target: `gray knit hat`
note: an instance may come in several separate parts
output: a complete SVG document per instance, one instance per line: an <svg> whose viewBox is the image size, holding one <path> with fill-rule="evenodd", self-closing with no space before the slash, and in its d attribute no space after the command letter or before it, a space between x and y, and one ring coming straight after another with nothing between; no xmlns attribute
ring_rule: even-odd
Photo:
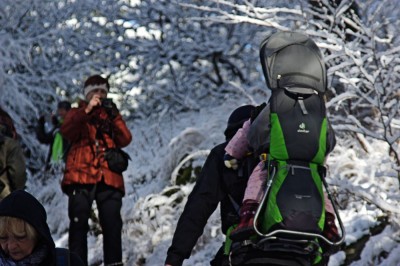
<svg viewBox="0 0 400 266"><path fill-rule="evenodd" d="M103 89L109 92L110 85L109 84L108 80L104 78L99 75L94 75L92 76L91 76L85 81L84 86L84 95L85 97L92 91L96 89Z"/></svg>

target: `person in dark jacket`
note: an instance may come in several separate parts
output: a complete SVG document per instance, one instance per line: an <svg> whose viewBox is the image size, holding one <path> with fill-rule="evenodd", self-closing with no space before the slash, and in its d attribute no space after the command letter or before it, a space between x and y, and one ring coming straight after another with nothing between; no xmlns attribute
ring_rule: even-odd
<svg viewBox="0 0 400 266"><path fill-rule="evenodd" d="M3 126L4 134L9 137L13 139L18 139L19 136L18 136L13 120L9 114L4 110L0 107L0 125L2 125Z"/></svg>
<svg viewBox="0 0 400 266"><path fill-rule="evenodd" d="M25 159L22 148L18 140L13 138L13 134L9 134L14 130L8 124L4 123L0 123L0 201L6 196L16 189L21 189L25 188L26 180L26 168Z"/></svg>
<svg viewBox="0 0 400 266"><path fill-rule="evenodd" d="M232 201L240 203L243 198L248 176L244 171L248 170L242 168L243 172L225 168L223 159L227 142L224 142L214 147L208 156L196 183L190 195L178 222L171 245L168 250L165 265L176 266L182 265L183 261L190 257L191 252L202 233L208 219L220 203L222 233L226 234L228 228L237 223L238 219L237 211ZM228 120L228 124L224 133L227 141L229 141L246 120L251 116L254 106L250 105L246 105L240 107L233 111ZM223 245L211 262L211 265L221 265L223 258ZM253 166L248 169L252 169Z"/></svg>
<svg viewBox="0 0 400 266"><path fill-rule="evenodd" d="M65 160L66 156L69 146L68 142L63 138L59 131L60 126L63 122L66 115L71 108L71 103L67 101L60 101L57 106L57 113L51 116L51 121L46 121L45 116L41 116L38 121L38 124L36 128L36 134L37 138L41 143L50 145L48 155L46 161L46 168L48 168L53 164L61 162ZM49 122L52 125L48 125Z"/></svg>
<svg viewBox="0 0 400 266"><path fill-rule="evenodd" d="M41 203L33 196L24 190L16 190L1 201L0 206L0 265L9 266L27 265L36 266L57 266L57 251L47 223L47 215L45 210ZM84 265L78 256L69 252L69 257L70 265L79 266ZM64 265L68 265L66 262Z"/></svg>

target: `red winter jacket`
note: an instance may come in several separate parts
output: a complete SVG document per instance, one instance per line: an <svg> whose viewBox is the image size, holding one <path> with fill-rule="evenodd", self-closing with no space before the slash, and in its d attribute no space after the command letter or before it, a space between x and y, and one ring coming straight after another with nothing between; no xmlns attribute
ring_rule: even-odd
<svg viewBox="0 0 400 266"><path fill-rule="evenodd" d="M124 192L124 184L122 175L109 170L108 165L104 158L104 152L106 148L119 147L121 148L127 146L132 141L132 135L119 113L112 121L104 108L97 108L87 115L85 112L86 105L76 108L72 108L68 113L60 129L61 134L71 143L71 146L66 159L66 167L61 186L65 193L66 186L76 184L97 184L103 177L106 184L116 188ZM102 137L96 137L99 128L101 127ZM105 140L107 145L103 144Z"/></svg>

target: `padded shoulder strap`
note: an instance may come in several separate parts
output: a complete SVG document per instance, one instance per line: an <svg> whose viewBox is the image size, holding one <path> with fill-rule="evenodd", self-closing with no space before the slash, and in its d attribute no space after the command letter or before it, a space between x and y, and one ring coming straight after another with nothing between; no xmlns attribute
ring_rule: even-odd
<svg viewBox="0 0 400 266"><path fill-rule="evenodd" d="M64 248L56 248L56 265L59 266L70 266L70 253L68 249Z"/></svg>
<svg viewBox="0 0 400 266"><path fill-rule="evenodd" d="M270 138L269 139L270 133L270 125L269 127L270 119L270 105L268 104L262 110L252 123L250 126L249 132L247 136L247 139L252 149L257 156L264 152L268 150L269 146Z"/></svg>

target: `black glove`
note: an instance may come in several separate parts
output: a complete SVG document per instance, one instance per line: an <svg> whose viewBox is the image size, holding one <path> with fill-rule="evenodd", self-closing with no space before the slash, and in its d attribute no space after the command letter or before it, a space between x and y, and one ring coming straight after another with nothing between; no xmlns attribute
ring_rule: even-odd
<svg viewBox="0 0 400 266"><path fill-rule="evenodd" d="M51 118L53 126L58 127L59 123L59 119L58 119L57 115L52 115Z"/></svg>
<svg viewBox="0 0 400 266"><path fill-rule="evenodd" d="M266 106L267 105L265 102L263 103L262 104L255 107L255 108L251 113L251 122L253 122L256 118Z"/></svg>
<svg viewBox="0 0 400 266"><path fill-rule="evenodd" d="M106 112L107 112L109 116L112 120L116 118L114 117L117 117L119 113L119 111L115 103L113 101L111 105L113 106L110 108L106 108Z"/></svg>

